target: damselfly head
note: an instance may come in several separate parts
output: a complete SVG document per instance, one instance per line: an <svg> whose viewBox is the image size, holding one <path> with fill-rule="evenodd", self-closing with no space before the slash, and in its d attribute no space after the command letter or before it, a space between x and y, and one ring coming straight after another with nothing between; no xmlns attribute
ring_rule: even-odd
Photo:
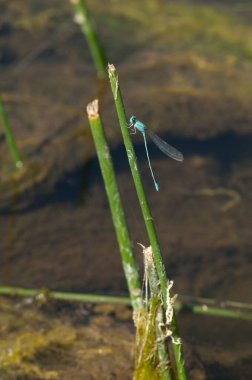
<svg viewBox="0 0 252 380"><path fill-rule="evenodd" d="M135 124L137 120L135 116L131 116L130 119L130 124L133 125Z"/></svg>

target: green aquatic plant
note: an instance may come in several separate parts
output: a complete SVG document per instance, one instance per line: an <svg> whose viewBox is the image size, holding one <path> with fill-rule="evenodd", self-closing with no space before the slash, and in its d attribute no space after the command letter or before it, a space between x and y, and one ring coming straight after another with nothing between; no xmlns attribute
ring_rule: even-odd
<svg viewBox="0 0 252 380"><path fill-rule="evenodd" d="M132 303L134 310L138 310L142 308L142 299L140 282L136 265L133 254L133 249L131 240L129 234L125 217L115 176L112 162L103 126L99 115L98 100L95 100L87 106L87 112L91 130L93 137L100 165L110 206L111 211L116 234L120 249L124 271L127 281Z"/></svg>
<svg viewBox="0 0 252 380"><path fill-rule="evenodd" d="M106 78L106 73L107 59L104 51L101 45L92 20L89 12L84 0L70 0L70 2L73 6L75 14L74 19L75 22L80 25L82 31L85 36L94 62L96 67L98 78Z"/></svg>
<svg viewBox="0 0 252 380"><path fill-rule="evenodd" d="M157 273L161 288L161 293L164 311L167 310L168 305L168 301L170 298L170 288L162 258L160 247L155 227L144 188L142 182L138 167L135 153L131 139L127 120L122 96L119 83L118 75L114 66L110 64L108 67L108 71L112 92L114 97L115 105L127 154L130 167L137 194L143 217L153 253L154 260ZM172 343L176 364L176 371L179 380L186 380L187 378L183 353L182 344L178 330L176 319L174 313L173 315L172 321L170 321L171 334L173 338Z"/></svg>
<svg viewBox="0 0 252 380"><path fill-rule="evenodd" d="M19 168L23 167L23 162L16 143L16 140L9 121L8 115L5 109L3 100L1 96L0 97L0 120L1 118L3 128L7 143L8 146L12 157L16 167Z"/></svg>

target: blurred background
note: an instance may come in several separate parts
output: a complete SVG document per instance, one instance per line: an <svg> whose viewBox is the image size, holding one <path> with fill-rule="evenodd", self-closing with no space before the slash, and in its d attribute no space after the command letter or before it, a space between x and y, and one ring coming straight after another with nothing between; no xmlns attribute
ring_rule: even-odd
<svg viewBox="0 0 252 380"><path fill-rule="evenodd" d="M252 160L251 150L252 136L252 61L252 6L250 2L228 1L171 1L151 0L141 1L91 0L87 3L109 61L116 66L128 116L134 115L164 139L183 152L185 158L182 164L169 159L150 143L149 148L153 168L160 186L160 192L155 191L147 163L142 136L133 136L137 157L160 241L168 275L175 283L175 293L225 300L251 302L252 279L251 274ZM136 242L149 245L131 177L109 86L97 82L95 69L84 37L78 25L74 23L72 6L67 0L34 1L0 0L0 89L26 168L22 175L15 171L0 125L0 284L26 287L126 295L127 289L104 187L86 116L86 104L96 97L100 97L102 116L110 144L137 260L142 271L142 253ZM215 335L210 331L209 341L229 346L233 331L237 332L237 339L233 345L232 361L240 362L241 371L248 379L249 346L247 339L248 326L222 321ZM182 333L189 334L193 323L199 323L185 318L182 324ZM205 331L213 322L205 318L201 327Z"/></svg>

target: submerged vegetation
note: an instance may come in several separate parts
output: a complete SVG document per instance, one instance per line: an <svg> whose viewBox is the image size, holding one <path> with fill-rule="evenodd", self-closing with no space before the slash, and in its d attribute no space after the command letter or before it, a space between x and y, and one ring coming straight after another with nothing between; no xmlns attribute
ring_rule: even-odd
<svg viewBox="0 0 252 380"><path fill-rule="evenodd" d="M13 133L9 120L8 115L5 109L3 100L0 94L0 120L1 120L7 143L16 168L22 168L23 164L19 151L16 144L16 140Z"/></svg>
<svg viewBox="0 0 252 380"><path fill-rule="evenodd" d="M119 375L125 367L129 371L131 359L131 353L133 342L133 335L128 328L118 324L119 321L129 320L130 314L125 307L115 307L107 306L99 309L94 307L78 304L74 307L64 303L35 301L27 298L25 302L20 302L16 299L8 299L0 298L0 320L1 324L0 335L0 378L6 380L26 379L33 380L67 380L72 377L78 376L84 378L90 377L95 380L106 379L113 374ZM112 357L114 362L111 367Z"/></svg>

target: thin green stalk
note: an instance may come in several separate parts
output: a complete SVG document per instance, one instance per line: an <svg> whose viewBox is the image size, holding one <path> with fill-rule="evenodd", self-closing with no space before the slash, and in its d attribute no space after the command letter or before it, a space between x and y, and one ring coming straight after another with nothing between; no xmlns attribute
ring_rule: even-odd
<svg viewBox="0 0 252 380"><path fill-rule="evenodd" d="M117 238L119 245L125 274L127 281L133 308L134 310L138 310L142 308L142 297L139 277L133 253L132 243L129 234L125 217L115 176L112 162L104 130L99 116L98 101L97 99L87 106L87 112L92 133L102 173L109 202Z"/></svg>
<svg viewBox="0 0 252 380"><path fill-rule="evenodd" d="M218 300L210 298L201 297L197 297L188 295L178 296L182 299L181 300L185 305L190 304L198 305L202 304L202 308L209 305L213 305L218 308L225 309L227 308L225 307L229 307L237 309L243 309L252 310L252 304L236 301L222 300Z"/></svg>
<svg viewBox="0 0 252 380"><path fill-rule="evenodd" d="M101 45L93 23L86 5L84 0L70 0L74 8L75 14L75 19L74 17L75 22L79 24L83 33L85 36L92 56L97 70L97 74L99 78L105 78L107 74L106 72L107 60L106 56L103 49Z"/></svg>
<svg viewBox="0 0 252 380"><path fill-rule="evenodd" d="M50 298L63 301L80 302L103 303L107 303L125 305L131 306L131 302L130 298L126 297L121 297L101 295L72 293L68 292L51 291L47 289L29 289L16 287L0 286L0 294L3 295L15 296L26 297L31 297L42 298L43 296L46 298Z"/></svg>
<svg viewBox="0 0 252 380"><path fill-rule="evenodd" d="M192 313L218 317L224 317L243 320L252 321L252 313L246 312L242 312L237 310L233 310L217 307L210 307L206 305L187 304L183 304L179 302L178 301L174 308L178 311L183 311L187 312L187 311Z"/></svg>
<svg viewBox="0 0 252 380"><path fill-rule="evenodd" d="M49 298L65 301L76 302L106 303L126 305L130 306L131 302L130 298L126 297L100 295L76 293L66 292L52 291L48 289L30 289L6 286L0 286L0 295L27 297L39 297L44 294ZM177 312L182 311L198 314L238 319L243 320L252 321L252 316L251 312L242 312L239 310L235 310L219 307L213 307L207 306L208 302L210 303L215 300L204 298L204 305L196 304L185 300L189 297L180 296L179 295L180 302L179 300L175 303L174 308ZM229 301L225 301L225 305L239 304L233 308L251 309L252 305ZM201 298L193 297L194 300L201 300Z"/></svg>
<svg viewBox="0 0 252 380"><path fill-rule="evenodd" d="M8 146L12 157L17 168L22 168L23 164L19 151L17 147L15 138L10 125L8 116L6 111L5 110L4 104L1 95L0 97L0 118L2 121L3 128Z"/></svg>
<svg viewBox="0 0 252 380"><path fill-rule="evenodd" d="M127 127L127 120L126 116L118 79L118 75L114 66L110 64L108 66L108 72L115 103L123 138L129 162L138 197L145 223L151 246L153 251L154 259L161 287L164 306L165 310L167 306L167 301L168 289L167 278L164 265L163 264L160 248L155 228L142 182L138 168L136 157L128 128ZM172 323L174 342L180 342L178 343L173 343L173 348L179 380L186 380L187 378L181 342L175 317L174 317Z"/></svg>

